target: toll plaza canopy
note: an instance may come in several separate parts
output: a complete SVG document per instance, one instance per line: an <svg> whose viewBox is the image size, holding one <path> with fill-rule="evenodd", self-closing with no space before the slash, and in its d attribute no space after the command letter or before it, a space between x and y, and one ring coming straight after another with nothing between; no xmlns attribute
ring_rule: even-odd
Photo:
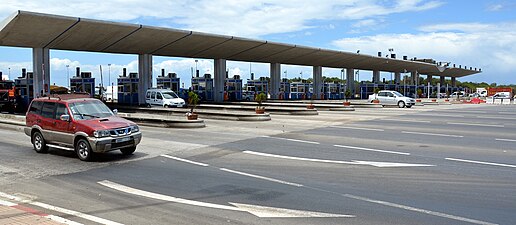
<svg viewBox="0 0 516 225"><path fill-rule="evenodd" d="M147 54L160 56L201 58L270 63L275 63L336 68L349 68L393 72L399 72L416 71L421 74L450 77L461 77L481 72L472 69L449 67L445 68L433 63L396 59L339 51L316 48L229 36L211 34L167 28L96 20L45 14L22 11L18 11L0 23L0 46L5 46L54 49L63 50L132 54Z"/></svg>

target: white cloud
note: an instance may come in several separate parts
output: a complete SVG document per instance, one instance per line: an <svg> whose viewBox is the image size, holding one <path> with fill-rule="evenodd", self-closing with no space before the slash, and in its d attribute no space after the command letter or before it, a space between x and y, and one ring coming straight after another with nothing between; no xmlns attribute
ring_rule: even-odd
<svg viewBox="0 0 516 225"><path fill-rule="evenodd" d="M334 45L344 50L353 52L359 49L364 53L375 55L377 51L387 52L387 48L394 48L399 58L405 55L410 57L427 58L433 58L439 61L450 61L454 63L483 69L483 74L475 76L478 80L490 80L497 79L496 82L506 82L512 80L514 69L516 65L516 23L490 24L483 24L476 23L472 24L444 24L421 27L421 33L413 34L379 34L379 35L340 39L333 42Z"/></svg>
<svg viewBox="0 0 516 225"><path fill-rule="evenodd" d="M489 5L487 8L488 11L498 11L502 9L503 7L503 5L501 4L492 4L494 5Z"/></svg>
<svg viewBox="0 0 516 225"><path fill-rule="evenodd" d="M250 37L257 37L269 34L294 32L310 28L309 22L316 20L357 20L396 13L421 11L438 7L442 5L440 1L401 0L394 3L372 0L318 0L316 4L311 0L248 0L244 1L232 0L180 0L142 1L133 0L129 1L113 0L96 1L68 0L65 5L59 0L34 1L30 0L3 0L0 9L0 17L6 17L17 10L23 10L54 14L84 17L98 19L124 21L135 20L158 19L160 24L169 24L192 30L222 34Z"/></svg>

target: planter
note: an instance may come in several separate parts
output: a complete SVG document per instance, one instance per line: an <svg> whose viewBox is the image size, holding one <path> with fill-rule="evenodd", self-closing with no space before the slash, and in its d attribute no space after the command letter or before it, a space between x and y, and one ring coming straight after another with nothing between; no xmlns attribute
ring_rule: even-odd
<svg viewBox="0 0 516 225"><path fill-rule="evenodd" d="M312 104L308 104L310 105L307 105L307 109L313 109L316 107Z"/></svg>
<svg viewBox="0 0 516 225"><path fill-rule="evenodd" d="M449 99L445 99L445 102L449 102Z"/></svg>
<svg viewBox="0 0 516 225"><path fill-rule="evenodd" d="M257 114L264 114L265 112L265 108L255 108L256 115Z"/></svg>
<svg viewBox="0 0 516 225"><path fill-rule="evenodd" d="M380 102L378 99L374 99L373 101L372 99L372 103L377 104L381 103Z"/></svg>
<svg viewBox="0 0 516 225"><path fill-rule="evenodd" d="M437 100L436 99L432 99L432 102L436 102Z"/></svg>
<svg viewBox="0 0 516 225"><path fill-rule="evenodd" d="M188 114L187 117L188 120L197 120L198 118L198 114L192 113L194 114Z"/></svg>
<svg viewBox="0 0 516 225"><path fill-rule="evenodd" d="M422 102L422 100L420 99L416 99L416 102Z"/></svg>
<svg viewBox="0 0 516 225"><path fill-rule="evenodd" d="M349 106L352 104L348 101L347 101L342 104L345 106Z"/></svg>

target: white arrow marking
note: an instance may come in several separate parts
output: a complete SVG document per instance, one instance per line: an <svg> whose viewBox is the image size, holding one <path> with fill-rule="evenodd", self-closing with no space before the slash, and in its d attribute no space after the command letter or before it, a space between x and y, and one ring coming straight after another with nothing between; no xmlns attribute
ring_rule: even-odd
<svg viewBox="0 0 516 225"><path fill-rule="evenodd" d="M426 167L433 166L435 165L421 164L411 164L403 163L385 162L363 161L342 161L332 160L318 159L298 157L280 155L265 153L250 151L244 151L243 153L261 156L293 160L306 161L316 162L323 163L346 164L353 165L366 165L378 167Z"/></svg>
<svg viewBox="0 0 516 225"><path fill-rule="evenodd" d="M228 202L231 204L236 206L241 209L243 209L254 215L258 217L265 218L263 217L272 218L281 218L310 217L328 218L333 217L349 217L347 218L356 217L353 215L349 215L335 214L315 212L289 209L269 207L252 205Z"/></svg>
<svg viewBox="0 0 516 225"><path fill-rule="evenodd" d="M252 205L237 203L229 203L235 206L222 205L191 200L185 199L154 193L133 188L116 183L106 180L98 182L98 184L123 192L144 197L165 201L173 202L190 205L204 207L227 210L236 211L247 212L259 217L271 218L278 217L356 217L352 215L331 214L325 213L315 212L277 208Z"/></svg>

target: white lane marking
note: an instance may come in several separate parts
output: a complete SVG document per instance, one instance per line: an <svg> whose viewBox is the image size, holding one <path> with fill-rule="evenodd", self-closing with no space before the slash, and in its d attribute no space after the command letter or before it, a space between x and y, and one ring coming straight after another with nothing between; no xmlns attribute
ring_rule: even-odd
<svg viewBox="0 0 516 225"><path fill-rule="evenodd" d="M425 135L432 136L450 137L461 138L465 137L464 136L456 135L442 134L432 133L416 132L406 131L402 131L402 133L409 134Z"/></svg>
<svg viewBox="0 0 516 225"><path fill-rule="evenodd" d="M465 123L451 122L447 122L447 124L454 125L460 125L471 126L475 126L492 127L506 127L503 125L489 124L485 124L469 123Z"/></svg>
<svg viewBox="0 0 516 225"><path fill-rule="evenodd" d="M457 216L443 213L424 209L417 208L409 206L394 203L378 200L371 199L363 197L353 195L349 194L341 194L345 197L368 202L398 208L406 210L411 211L427 214L431 215L450 219L465 222L476 224L487 225L497 225L494 223L492 223L473 219Z"/></svg>
<svg viewBox="0 0 516 225"><path fill-rule="evenodd" d="M54 221L65 224L72 225L84 225L81 223L75 222L58 216L52 215L48 215L44 217Z"/></svg>
<svg viewBox="0 0 516 225"><path fill-rule="evenodd" d="M355 217L352 215L324 214L324 213L304 211L260 206L237 203L231 203L233 206L222 205L191 200L184 199L150 192L129 187L106 180L98 182L98 183L104 186L126 193L140 196L164 201L173 202L190 205L204 207L243 212L247 212L259 217Z"/></svg>
<svg viewBox="0 0 516 225"><path fill-rule="evenodd" d="M486 162L470 160L461 159L453 158L445 158L446 160L462 162L473 163L478 164L489 165L505 167L516 168L516 165L504 164L498 163Z"/></svg>
<svg viewBox="0 0 516 225"><path fill-rule="evenodd" d="M202 163L189 160L176 157L164 154L160 156L172 159L183 162L192 164L201 166L206 167L210 165L208 164Z"/></svg>
<svg viewBox="0 0 516 225"><path fill-rule="evenodd" d="M350 146L340 145L334 145L335 147L344 148L354 149L358 150L371 151L385 153L395 154L404 155L410 155L410 153L402 152L393 151L385 150L375 149L359 147Z"/></svg>
<svg viewBox="0 0 516 225"><path fill-rule="evenodd" d="M296 142L304 143L313 144L318 144L316 145L320 144L319 142L315 142L302 140L294 139L286 138L276 137L266 136L262 136L265 138L269 138L283 140L291 141Z"/></svg>
<svg viewBox="0 0 516 225"><path fill-rule="evenodd" d="M251 174L243 172L233 170L224 168L220 168L221 171L223 171L227 172L241 175L265 180L283 184L299 187L302 187L303 185L295 183L284 181L278 179L270 178L258 175Z"/></svg>
<svg viewBox="0 0 516 225"><path fill-rule="evenodd" d="M516 140L512 139L496 139L494 140L501 141L512 142L516 142Z"/></svg>
<svg viewBox="0 0 516 225"><path fill-rule="evenodd" d="M8 201L0 200L0 205L6 206L10 207L18 205L19 204L13 203Z"/></svg>
<svg viewBox="0 0 516 225"><path fill-rule="evenodd" d="M25 202L24 201L22 198L12 195L2 192L0 192L0 197L6 198L10 200L21 202Z"/></svg>
<svg viewBox="0 0 516 225"><path fill-rule="evenodd" d="M493 119L508 120L516 120L516 118L510 117L498 117L482 116L477 116L477 118L486 119Z"/></svg>
<svg viewBox="0 0 516 225"><path fill-rule="evenodd" d="M386 121L391 121L406 122L424 123L431 123L431 121L419 120L415 120L399 119L381 119L379 120Z"/></svg>
<svg viewBox="0 0 516 225"><path fill-rule="evenodd" d="M252 214L258 217L277 218L301 218L299 217L305 218L309 217L322 218L326 218L345 217L352 218L356 216L352 215L335 214L315 212L299 210L286 209L270 207L260 206L245 204L235 203L229 202L229 203L247 211Z"/></svg>
<svg viewBox="0 0 516 225"><path fill-rule="evenodd" d="M353 127L337 126L328 126L331 128L348 129L360 130L375 131L386 131L383 129L367 128L357 127Z"/></svg>
<svg viewBox="0 0 516 225"><path fill-rule="evenodd" d="M435 165L421 164L413 164L399 163L385 162L363 161L342 161L332 160L318 159L298 157L280 155L265 153L250 151L243 151L243 153L250 154L267 157L279 158L292 160L307 161L323 163L345 164L352 165L367 165L377 167L424 167L433 166Z"/></svg>
<svg viewBox="0 0 516 225"><path fill-rule="evenodd" d="M458 115L442 114L416 114L419 116L437 117L450 117L459 118L463 118L466 116L462 115Z"/></svg>
<svg viewBox="0 0 516 225"><path fill-rule="evenodd" d="M77 217L78 217L91 221L101 224L110 225L123 225L123 224L112 221L94 216L75 211L47 204L39 202L30 202L29 204L33 205L50 210L63 213Z"/></svg>
<svg viewBox="0 0 516 225"><path fill-rule="evenodd" d="M512 112L498 112L499 114L503 114L516 115L516 113Z"/></svg>

